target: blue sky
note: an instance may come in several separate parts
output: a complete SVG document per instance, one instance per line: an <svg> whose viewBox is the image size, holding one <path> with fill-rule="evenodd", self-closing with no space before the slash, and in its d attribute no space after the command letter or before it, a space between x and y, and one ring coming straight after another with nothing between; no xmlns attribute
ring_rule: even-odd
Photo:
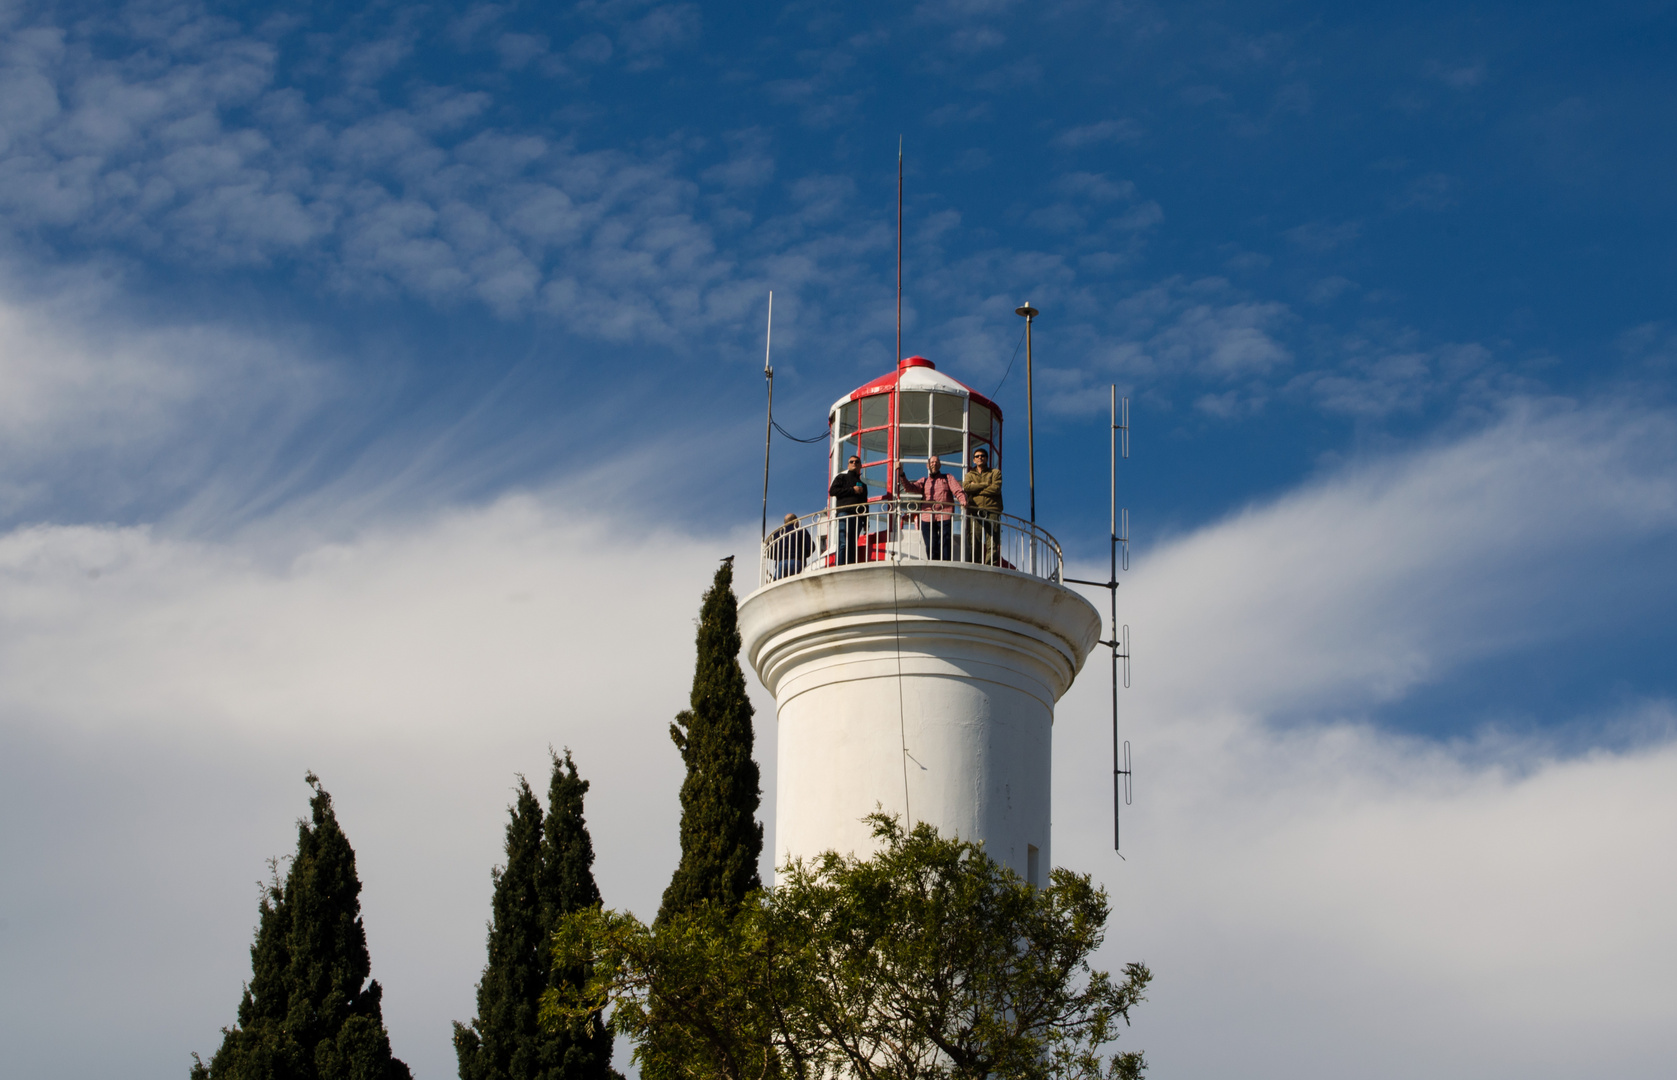
<svg viewBox="0 0 1677 1080"><path fill-rule="evenodd" d="M755 485L756 443L739 429L760 409L759 346L767 288L778 289L781 417L793 430L819 431L824 404L889 365L894 142L908 149L906 345L985 390L997 385L1019 338L1011 307L1028 297L1041 307L1043 513L1073 549L1099 540L1100 416L1109 380L1134 396L1142 457L1128 476L1138 538L1199 524L1345 460L1484 423L1514 400L1617 398L1653 408L1669 405L1672 121L1669 6L1316 9L1307 5L1017 5L997 2L876 9L615 4L261 11L166 5L13 8L7 37L8 135L0 211L18 289L95 289L101 317L152 325L212 324L298 348L236 377L263 415L225 450L158 469L126 447L100 458L56 454L0 504L6 520L140 521L178 516L211 485L234 489L201 526L213 528L349 481L388 489L396 461L411 496L481 499L643 450L674 473L696 458L716 474L714 496L669 509L710 526L735 519ZM781 445L776 504L811 506L819 453ZM1619 677L1633 692L1669 692L1663 668L1611 645ZM1023 412L1018 373L999 392L1014 418ZM298 397L295 353L305 353L316 385ZM1561 691L1582 703L1600 678Z"/></svg>
<svg viewBox="0 0 1677 1080"><path fill-rule="evenodd" d="M1104 559L1107 385L1133 398L1135 453L1121 478L1135 529L1136 739L1155 760L1153 836L1231 865L1264 849L1278 879L1336 881L1303 841L1339 782L1465 836L1494 829L1471 793L1493 790L1511 807L1556 778L1574 809L1548 835L1593 823L1656 850L1670 828L1677 537L1677 269L1675 5L932 3L708 6L613 0L566 5L0 5L0 589L0 711L12 821L97 779L88 814L141 797L119 764L194 761L193 781L141 817L172 854L215 846L193 879L217 934L191 937L158 887L150 916L185 937L175 978L205 989L151 1022L146 1061L166 1076L231 1017L261 858L282 851L311 766L389 855L385 881L407 885L433 855L402 835L392 807L433 807L458 884L427 921L390 890L391 964L431 990L412 999L386 978L399 1054L447 1076L446 1019L464 1018L506 778L539 768L548 741L593 754L607 901L644 906L673 847L673 753L657 735L684 692L690 614L716 555L750 550L759 509L763 315L774 289L777 418L795 434L819 432L827 403L891 366L896 143L906 146L905 347L997 399L1009 415L1009 506L1023 506L1024 376L1015 305L1037 304L1038 516L1077 560ZM1273 958L1207 960L1205 925L1180 924L1181 891L1212 887L1155 865L1110 879L1156 917L1155 954L1203 981L1162 985L1150 1050L1175 1075L1216 1075L1221 1059L1185 1032L1232 1022L1207 1004ZM34 884L0 893L0 941L19 972L84 930L81 885L53 886L56 851L95 851L84 826L65 824L62 844L5 841ZM1642 926L1610 896L1677 897L1670 874L1649 884L1608 858L1606 892L1549 914ZM821 451L777 442L771 512L819 506ZM53 1053L46 1020L4 1037L45 1075L104 1075L107 1050ZM1671 1044L1602 1021L1580 1045L1620 1047L1619 1075L1655 1075ZM1301 816L1251 817L1236 756L1249 750ZM1058 820L1083 820L1079 729L1062 723ZM251 809L207 833L194 809L247 767ZM1346 1021L1343 1050L1301 1070L1418 1048ZM1462 1037L1424 1044L1477 1076L1516 1059ZM1301 990L1263 1028L1283 1048L1319 1004ZM1634 830L1594 794L1641 789L1625 776L1655 776ZM607 673L583 697L626 732L612 736L566 710L583 672ZM1513 871L1476 891L1489 912L1520 904ZM629 776L669 779L670 805L640 806ZM576 628L616 606L615 652ZM1217 848L1238 819L1264 836L1249 850ZM1590 955L1604 981L1631 962L1600 942ZM1407 983L1370 959L1370 1001ZM1069 823L1056 856L1099 859ZM447 917L470 930L426 964ZM1061 712L1099 711L1086 677ZM1482 940L1439 914L1436 940ZM658 675L612 689L634 657ZM118 967L136 982L160 961L138 954ZM1650 975L1639 1001L1667 1001L1673 988ZM392 751L413 767L405 783L380 768ZM1314 932L1278 921L1248 941ZM1509 987L1478 986L1475 1000L1515 1002ZM1677 956L1669 931L1640 955ZM1344 910L1384 910L1352 889Z"/></svg>

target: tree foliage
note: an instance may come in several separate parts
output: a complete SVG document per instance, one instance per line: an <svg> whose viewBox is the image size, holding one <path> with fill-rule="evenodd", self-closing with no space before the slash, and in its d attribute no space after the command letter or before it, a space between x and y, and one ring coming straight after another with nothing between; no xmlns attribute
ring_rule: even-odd
<svg viewBox="0 0 1677 1080"><path fill-rule="evenodd" d="M1106 894L1085 876L1056 868L1048 888L1037 890L970 843L940 837L929 824L905 832L894 819L876 815L872 820L883 850L868 859L834 854L787 867L776 890L756 892L739 906L704 903L648 928L629 914L592 910L563 921L555 938L555 963L592 966L590 980L549 994L543 1014L558 1027L611 1006L613 1027L636 1041L636 1059L646 1080L974 1080L997 1076L1030 1080L1126 1080L1143 1075L1140 1053L1105 1054L1152 977L1143 964L1127 964L1120 981L1090 967L1088 958L1102 945L1109 908Z"/></svg>
<svg viewBox="0 0 1677 1080"><path fill-rule="evenodd" d="M755 818L761 797L759 769L753 758L753 714L738 656L741 647L730 559L723 562L704 596L697 634L697 656L689 709L680 713L670 728L671 738L680 749L687 771L681 790L681 860L663 897L658 921L708 902L736 904L761 885L758 867L764 831Z"/></svg>
<svg viewBox="0 0 1677 1080"><path fill-rule="evenodd" d="M360 910L354 852L336 820L330 796L309 772L311 819L298 821L298 848L282 884L277 863L260 903L257 935L251 950L253 972L239 1005L237 1026L223 1029L224 1040L206 1067L201 1061L192 1067L193 1080L409 1080L408 1066L393 1057L381 1015L381 985L369 980L370 962Z"/></svg>
<svg viewBox="0 0 1677 1080"><path fill-rule="evenodd" d="M581 982L581 970L556 971L549 962L549 939L558 922L568 913L597 907L601 900L592 872L594 855L582 807L589 782L580 778L568 749L563 759L553 756L546 817L527 781L520 777L517 798L510 810L505 843L506 864L495 870L487 964L477 988L477 1016L471 1025L454 1024L454 1038L461 1080L605 1080L616 1075L610 1068L611 1038L597 1013L574 1028L543 1030L538 1013L544 992L563 981Z"/></svg>

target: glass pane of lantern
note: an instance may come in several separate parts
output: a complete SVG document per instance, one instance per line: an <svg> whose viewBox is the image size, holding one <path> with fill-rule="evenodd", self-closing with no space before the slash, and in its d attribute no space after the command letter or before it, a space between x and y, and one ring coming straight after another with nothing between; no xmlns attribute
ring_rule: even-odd
<svg viewBox="0 0 1677 1080"><path fill-rule="evenodd" d="M991 434L992 420L992 414L989 409L976 403L972 403L970 407L970 418L971 430L976 440L980 439L988 440Z"/></svg>
<svg viewBox="0 0 1677 1080"><path fill-rule="evenodd" d="M847 466L848 458L857 454L857 438L854 434L841 441L839 445L839 453L835 465L836 471L843 471Z"/></svg>
<svg viewBox="0 0 1677 1080"><path fill-rule="evenodd" d="M839 411L839 433L841 437L855 431L857 426L857 406L856 402L850 402L841 407Z"/></svg>
<svg viewBox="0 0 1677 1080"><path fill-rule="evenodd" d="M898 423L903 424L927 424L930 419L930 411L929 394L925 392L905 392L900 394Z"/></svg>
<svg viewBox="0 0 1677 1080"><path fill-rule="evenodd" d="M864 461L869 461L886 456L888 449L888 430L883 428L862 433L861 440Z"/></svg>
<svg viewBox="0 0 1677 1080"><path fill-rule="evenodd" d="M902 464L903 473L910 479L916 480L923 479L927 474L927 469L924 457L912 459L905 459Z"/></svg>
<svg viewBox="0 0 1677 1080"><path fill-rule="evenodd" d="M861 400L860 421L860 426L864 429L883 426L887 423L889 394L877 394Z"/></svg>
<svg viewBox="0 0 1677 1080"><path fill-rule="evenodd" d="M931 453L955 462L961 457L963 446L963 432L945 428L932 428Z"/></svg>
<svg viewBox="0 0 1677 1080"><path fill-rule="evenodd" d="M928 430L923 427L906 427L899 430L900 446L900 456L905 460L918 458L923 459L929 452Z"/></svg>
<svg viewBox="0 0 1677 1080"><path fill-rule="evenodd" d="M869 497L873 498L885 494L887 490L887 479L889 471L886 465L882 463L863 469L863 478L869 489Z"/></svg>
<svg viewBox="0 0 1677 1080"><path fill-rule="evenodd" d="M932 398L933 408L933 423L941 426L957 428L963 427L963 418L965 399L954 395L942 394L934 394Z"/></svg>

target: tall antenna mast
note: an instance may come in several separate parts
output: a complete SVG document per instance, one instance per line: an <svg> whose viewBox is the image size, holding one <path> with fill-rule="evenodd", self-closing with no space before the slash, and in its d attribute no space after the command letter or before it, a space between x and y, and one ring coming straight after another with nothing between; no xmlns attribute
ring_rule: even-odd
<svg viewBox="0 0 1677 1080"><path fill-rule="evenodd" d="M1116 466L1119 458L1129 459L1129 399L1117 397L1115 384L1110 389L1111 402L1109 527L1110 531L1110 578L1104 582L1065 578L1066 582L1107 588L1110 596L1110 638L1097 642L1111 649L1112 679L1112 728L1114 851L1120 853L1120 811L1122 805L1131 805L1133 792L1130 743L1119 740L1118 711L1119 663L1122 660L1122 684L1127 689L1130 685L1130 632L1127 624L1119 630L1116 603L1119 569L1129 570L1129 534L1127 509L1120 510L1116 503Z"/></svg>
<svg viewBox="0 0 1677 1080"><path fill-rule="evenodd" d="M764 373L767 385L767 416L765 432L765 456L763 486L762 538L766 543L767 503L769 480L770 448L772 444L772 431L773 425L772 408L773 371L770 361L770 350L772 342L772 305L773 293L770 289L768 307L768 321L765 342L765 362Z"/></svg>
<svg viewBox="0 0 1677 1080"><path fill-rule="evenodd" d="M902 264L903 242L903 137L899 135L899 154L897 214L898 234L896 273L896 351L893 363L899 363L902 358L901 332L902 328Z"/></svg>

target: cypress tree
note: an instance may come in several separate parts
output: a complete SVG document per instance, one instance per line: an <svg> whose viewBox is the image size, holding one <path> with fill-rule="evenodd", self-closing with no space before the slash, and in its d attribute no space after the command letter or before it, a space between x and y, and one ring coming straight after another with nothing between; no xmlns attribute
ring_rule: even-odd
<svg viewBox="0 0 1677 1080"><path fill-rule="evenodd" d="M583 813L583 802L590 783L580 778L568 749L563 760L553 757L546 819L534 793L522 777L506 831L506 865L495 870L487 964L477 988L478 1015L471 1026L455 1023L454 1038L461 1080L608 1080L618 1075L609 1067L613 1043L599 1015L592 1016L583 1031L543 1030L539 1018L542 993L562 979L581 985L585 972L552 970L549 941L559 918L570 912L600 905L600 896L592 874L593 850Z"/></svg>
<svg viewBox="0 0 1677 1080"><path fill-rule="evenodd" d="M260 903L257 935L251 950L253 974L243 993L236 1027L223 1029L224 1040L206 1067L194 1054L193 1080L411 1080L408 1066L393 1057L381 1012L382 989L376 980L368 981L370 962L361 914L354 852L337 821L329 795L312 772L305 777L312 790L310 820L298 820L298 848L282 885L276 867Z"/></svg>
<svg viewBox="0 0 1677 1080"><path fill-rule="evenodd" d="M737 602L732 587L733 566L731 557L718 568L711 587L704 595L696 641L697 657L689 708L678 715L669 731L688 769L681 790L681 860L663 896L657 922L707 901L738 904L747 893L762 886L757 865L762 850L763 828L754 818L760 801L760 772L753 758L753 712L738 659L741 643L737 622Z"/></svg>

